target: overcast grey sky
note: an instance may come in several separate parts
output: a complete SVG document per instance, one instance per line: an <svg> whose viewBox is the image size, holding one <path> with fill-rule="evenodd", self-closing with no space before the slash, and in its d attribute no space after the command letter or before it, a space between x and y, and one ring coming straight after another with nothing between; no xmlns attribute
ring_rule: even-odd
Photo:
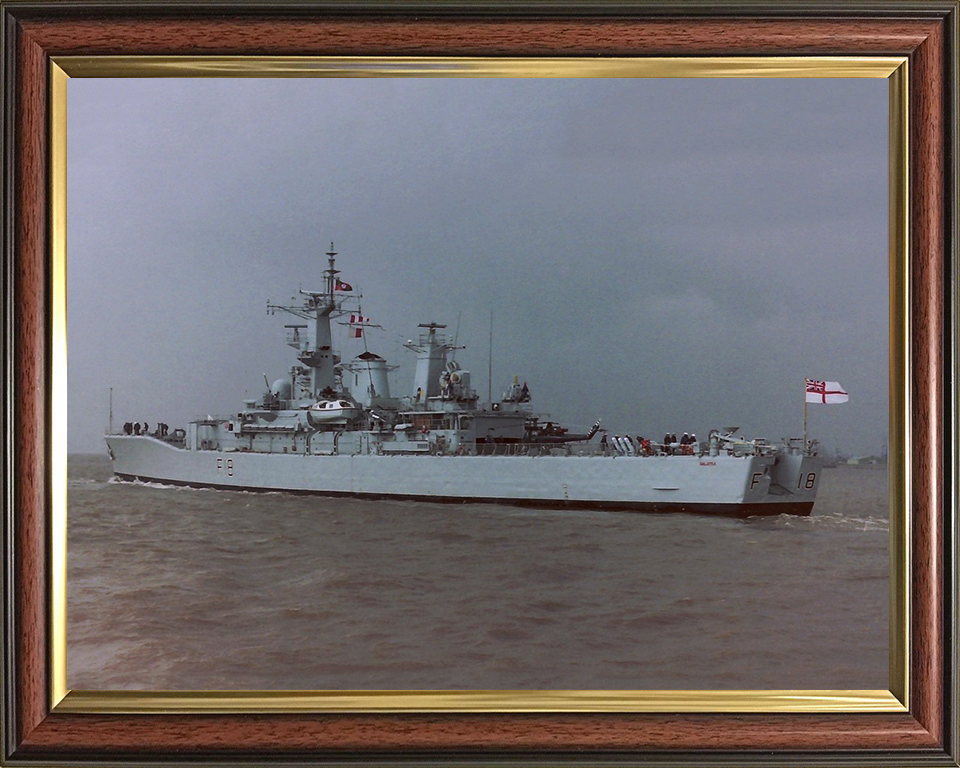
<svg viewBox="0 0 960 768"><path fill-rule="evenodd" d="M884 80L352 79L71 79L68 88L68 323L70 452L102 452L111 386L116 425L130 419L181 426L198 414L230 413L296 362L283 340L283 317L265 315L265 305L317 285L330 241L335 241L344 278L363 291L363 313L385 329L369 333L368 348L403 366L392 375L393 395L409 393L413 354L400 346L422 321L460 323L458 360L472 372L474 386L486 397L489 312L494 310L494 396L517 375L529 384L537 410L582 427L601 417L611 431L658 436L739 424L745 434L773 439L801 433L803 377L839 380L852 396L845 406L810 406L811 436L855 455L880 451L887 434L887 84ZM344 338L345 359L363 350Z"/></svg>

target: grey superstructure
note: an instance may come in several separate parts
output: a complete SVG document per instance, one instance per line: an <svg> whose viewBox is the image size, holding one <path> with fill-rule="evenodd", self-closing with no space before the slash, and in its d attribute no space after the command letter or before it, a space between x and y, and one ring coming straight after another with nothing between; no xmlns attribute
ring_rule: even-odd
<svg viewBox="0 0 960 768"><path fill-rule="evenodd" d="M415 380L408 396L391 396L387 360L368 350L346 362L333 350L332 321L348 314L343 308L346 285L339 280L332 243L321 290L301 291L301 304L267 306L271 313L283 312L296 319L285 327L286 343L296 351L297 364L234 414L198 419L172 432L164 425L151 433L136 434L130 425L106 438L115 474L121 479L215 488L299 492L346 496L458 502L483 501L535 506L735 514L810 514L822 468L813 448L800 438L775 444L735 436L735 428L711 431L707 440L655 441L624 435L609 436L597 423L587 433L575 434L533 412L528 387L516 380L497 402L481 402L469 375L450 353L458 348L439 323L421 323L419 337L404 345L416 354ZM369 321L354 313L350 325L361 333Z"/></svg>

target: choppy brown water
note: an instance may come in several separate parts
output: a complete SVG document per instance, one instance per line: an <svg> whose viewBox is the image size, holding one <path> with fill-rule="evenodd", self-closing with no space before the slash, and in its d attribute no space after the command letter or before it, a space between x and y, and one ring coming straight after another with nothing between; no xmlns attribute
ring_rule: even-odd
<svg viewBox="0 0 960 768"><path fill-rule="evenodd" d="M708 689L750 688L887 689L888 553L887 476L883 470L844 468L825 471L813 517L736 519L695 516L532 510L490 505L454 506L196 490L113 483L106 457L69 457L68 526L68 685L75 689Z"/></svg>

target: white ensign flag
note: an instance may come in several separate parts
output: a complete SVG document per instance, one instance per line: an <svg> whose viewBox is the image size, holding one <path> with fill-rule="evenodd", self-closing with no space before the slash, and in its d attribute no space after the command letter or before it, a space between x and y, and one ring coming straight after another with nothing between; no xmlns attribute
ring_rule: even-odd
<svg viewBox="0 0 960 768"><path fill-rule="evenodd" d="M811 403L834 404L847 402L849 399L849 395L841 386L838 382L811 380L806 378L806 402Z"/></svg>

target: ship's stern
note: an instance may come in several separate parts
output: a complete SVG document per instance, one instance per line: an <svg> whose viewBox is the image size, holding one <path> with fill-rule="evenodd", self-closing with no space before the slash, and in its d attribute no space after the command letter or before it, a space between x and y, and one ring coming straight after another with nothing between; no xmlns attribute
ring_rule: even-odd
<svg viewBox="0 0 960 768"><path fill-rule="evenodd" d="M822 473L822 463L821 458L797 452L786 451L777 456L770 472L771 478L765 501L770 504L784 504L784 513L803 515L809 515L813 508Z"/></svg>

